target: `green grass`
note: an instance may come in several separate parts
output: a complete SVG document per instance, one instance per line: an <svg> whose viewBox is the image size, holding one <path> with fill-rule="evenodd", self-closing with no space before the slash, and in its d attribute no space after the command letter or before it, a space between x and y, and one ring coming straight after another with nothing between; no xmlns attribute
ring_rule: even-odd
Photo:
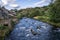
<svg viewBox="0 0 60 40"><path fill-rule="evenodd" d="M7 33L8 35L9 31L8 27L0 24L0 40L4 40L4 38L6 35Z"/></svg>
<svg viewBox="0 0 60 40"><path fill-rule="evenodd" d="M60 23L55 23L50 21L49 17L45 16L38 16L34 17L34 19L41 20L41 21L46 22L54 26L55 27L60 27Z"/></svg>

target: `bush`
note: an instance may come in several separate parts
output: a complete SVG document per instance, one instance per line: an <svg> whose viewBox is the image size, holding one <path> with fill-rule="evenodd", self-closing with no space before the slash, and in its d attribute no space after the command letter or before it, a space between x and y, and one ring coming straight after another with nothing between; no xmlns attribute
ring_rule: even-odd
<svg viewBox="0 0 60 40"><path fill-rule="evenodd" d="M0 24L0 30L3 30L7 28L5 26Z"/></svg>

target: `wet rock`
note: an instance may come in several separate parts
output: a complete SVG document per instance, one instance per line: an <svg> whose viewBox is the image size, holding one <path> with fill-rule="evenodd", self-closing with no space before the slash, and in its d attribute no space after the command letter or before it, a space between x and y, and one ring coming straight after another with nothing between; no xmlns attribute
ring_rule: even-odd
<svg viewBox="0 0 60 40"><path fill-rule="evenodd" d="M39 33L35 32L32 28L31 31L31 32L33 35L37 35Z"/></svg>
<svg viewBox="0 0 60 40"><path fill-rule="evenodd" d="M40 29L41 27L42 26L37 26L37 29Z"/></svg>

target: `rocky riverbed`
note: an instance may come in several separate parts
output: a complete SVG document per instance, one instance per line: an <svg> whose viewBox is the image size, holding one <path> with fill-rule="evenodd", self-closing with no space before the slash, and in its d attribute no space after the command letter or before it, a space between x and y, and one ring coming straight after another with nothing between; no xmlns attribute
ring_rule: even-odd
<svg viewBox="0 0 60 40"><path fill-rule="evenodd" d="M60 40L60 28L57 28L53 30L53 26L50 25L46 23L32 19L28 18L26 18L25 17L21 19L18 24L15 25L15 27L8 37L5 38L5 40Z"/></svg>

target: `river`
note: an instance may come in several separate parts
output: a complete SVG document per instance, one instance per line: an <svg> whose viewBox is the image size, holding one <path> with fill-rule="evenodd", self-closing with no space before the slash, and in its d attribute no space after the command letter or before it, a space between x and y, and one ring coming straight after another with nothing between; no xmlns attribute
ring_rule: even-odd
<svg viewBox="0 0 60 40"><path fill-rule="evenodd" d="M24 19L23 17L20 21L19 19L19 23L16 24L13 30L10 34L9 37L5 38L5 40L60 40L60 29L58 28L53 30L53 26L50 25L41 21L39 21L29 18L24 17Z"/></svg>

